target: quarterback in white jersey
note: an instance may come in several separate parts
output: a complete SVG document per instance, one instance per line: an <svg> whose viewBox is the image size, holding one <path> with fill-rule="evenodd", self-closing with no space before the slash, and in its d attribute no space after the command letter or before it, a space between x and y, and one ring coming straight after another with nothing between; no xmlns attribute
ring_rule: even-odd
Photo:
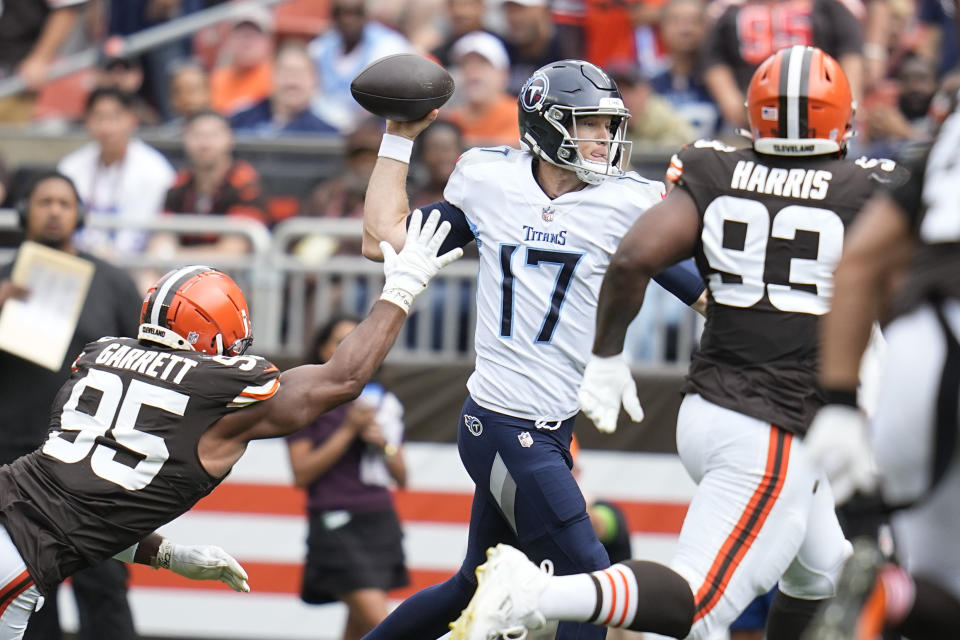
<svg viewBox="0 0 960 640"><path fill-rule="evenodd" d="M457 429L460 457L476 485L466 558L459 572L447 581L410 597L366 638L437 638L468 602L476 586L474 570L483 561L485 549L498 541L515 543L537 561L549 558L558 574L606 568L610 562L590 523L582 495L570 472L569 446L578 405L576 394L593 339L598 296L603 276L624 233L643 212L665 196L664 185L626 170L630 143L623 138L628 113L614 82L598 67L584 61L566 60L543 66L527 82L518 98L521 150L505 147L471 149L460 158L444 192L444 200L423 209L438 209L452 227L444 249L477 241L480 258L477 299L476 368L467 385L469 391ZM366 195L364 217L364 254L379 260L379 242L402 243L409 209L404 189L412 139L436 117L436 111L421 121L409 123L390 122ZM690 305L698 300L705 286L691 263L673 266L657 277L659 282ZM602 639L604 630L577 623L561 623L556 636L564 640Z"/></svg>

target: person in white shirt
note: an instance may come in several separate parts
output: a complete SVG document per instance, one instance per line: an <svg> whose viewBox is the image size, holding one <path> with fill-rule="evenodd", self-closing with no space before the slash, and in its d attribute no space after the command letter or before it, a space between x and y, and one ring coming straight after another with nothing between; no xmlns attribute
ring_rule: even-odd
<svg viewBox="0 0 960 640"><path fill-rule="evenodd" d="M58 170L73 180L88 211L94 215L106 214L129 220L145 221L161 214L165 195L175 179L175 169L160 152L134 136L138 125L131 95L114 88L97 88L88 97L85 109L85 124L93 140L65 157L59 163ZM102 257L135 253L144 250L147 234L137 230L106 231L102 229L84 228L77 238L77 245Z"/></svg>

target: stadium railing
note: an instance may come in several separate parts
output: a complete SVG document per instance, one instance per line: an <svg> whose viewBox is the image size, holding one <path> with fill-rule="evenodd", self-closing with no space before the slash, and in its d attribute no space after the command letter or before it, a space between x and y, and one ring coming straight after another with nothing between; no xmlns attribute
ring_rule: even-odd
<svg viewBox="0 0 960 640"><path fill-rule="evenodd" d="M300 359L315 329L335 315L364 315L377 296L383 284L382 266L360 256L361 222L353 219L292 218L276 225L272 231L256 221L231 217L192 215L160 216L150 221L131 221L95 214L87 222L90 227L112 230L132 229L170 233L179 236L210 233L243 235L250 244L249 254L230 257L213 254L189 259L229 272L246 292L255 328L256 351L277 358ZM467 365L474 361L473 336L476 319L476 259L465 258L447 267L415 302L414 311L387 361L408 364ZM663 372L683 372L702 325L689 309L667 309L654 302L643 325L644 350L634 358L636 369ZM183 265L184 259L143 253L107 256L112 263L127 270L141 286L168 270ZM18 229L15 212L0 209L0 232ZM0 249L0 263L14 259L16 248Z"/></svg>

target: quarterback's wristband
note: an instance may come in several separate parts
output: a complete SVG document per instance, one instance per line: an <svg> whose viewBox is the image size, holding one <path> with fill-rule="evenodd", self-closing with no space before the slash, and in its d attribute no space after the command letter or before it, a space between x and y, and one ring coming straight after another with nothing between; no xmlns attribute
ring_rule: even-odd
<svg viewBox="0 0 960 640"><path fill-rule="evenodd" d="M843 405L853 407L858 407L856 390L842 389L826 389L824 392L827 404Z"/></svg>
<svg viewBox="0 0 960 640"><path fill-rule="evenodd" d="M378 152L378 156L392 159L409 165L413 147L413 140L393 134L385 133L382 137L381 145Z"/></svg>

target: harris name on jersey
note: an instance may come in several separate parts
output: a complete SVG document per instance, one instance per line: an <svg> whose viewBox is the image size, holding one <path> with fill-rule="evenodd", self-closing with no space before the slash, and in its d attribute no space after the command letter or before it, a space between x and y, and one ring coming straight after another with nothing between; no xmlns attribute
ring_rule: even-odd
<svg viewBox="0 0 960 640"><path fill-rule="evenodd" d="M754 161L739 160L732 173L731 188L745 191L792 198L822 200L826 198L833 172L820 169L769 167Z"/></svg>

